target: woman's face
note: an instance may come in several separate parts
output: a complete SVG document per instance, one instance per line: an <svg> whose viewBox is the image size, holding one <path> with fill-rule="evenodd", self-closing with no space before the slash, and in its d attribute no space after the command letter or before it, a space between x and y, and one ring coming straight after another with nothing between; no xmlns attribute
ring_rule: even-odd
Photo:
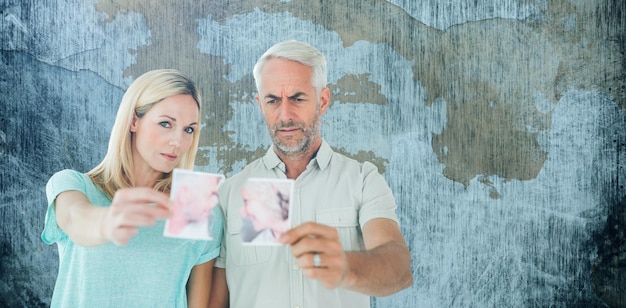
<svg viewBox="0 0 626 308"><path fill-rule="evenodd" d="M258 196L248 193L245 187L240 191L244 201L244 206L240 209L242 217L247 218L252 222L253 226L256 231L260 231L267 228L271 229L277 226L277 224L281 221L272 215L271 210L263 203L263 199Z"/></svg>
<svg viewBox="0 0 626 308"><path fill-rule="evenodd" d="M208 189L212 187L200 187L199 184L191 187L187 186L181 187L176 198L177 203L181 207L180 211L184 214L186 220L191 221L202 221L207 219L212 209L216 206L218 201L217 190L213 189Z"/></svg>
<svg viewBox="0 0 626 308"><path fill-rule="evenodd" d="M135 117L129 130L135 134L132 140L133 161L137 170L149 173L154 172L169 173L178 165L185 153L189 151L193 142L196 130L200 129L198 122L199 111L196 101L189 95L173 95L156 104L141 118Z"/></svg>

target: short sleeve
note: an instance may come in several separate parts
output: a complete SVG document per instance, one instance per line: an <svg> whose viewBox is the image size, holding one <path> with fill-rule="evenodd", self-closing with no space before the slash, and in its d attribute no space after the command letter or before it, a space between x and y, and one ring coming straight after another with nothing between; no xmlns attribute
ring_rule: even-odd
<svg viewBox="0 0 626 308"><path fill-rule="evenodd" d="M225 181L220 187L219 191L220 201L217 206L225 213L226 209L225 207L228 200L229 193L231 184L234 179L230 178ZM226 224L224 224L222 230L222 238L223 245L221 245L220 251L215 263L214 266L220 268L226 268L226 256L227 252L226 237Z"/></svg>
<svg viewBox="0 0 626 308"><path fill-rule="evenodd" d="M207 242L207 248L205 252L201 256L196 264L196 265L200 264L205 263L218 257L220 251L223 234L224 224L224 216L219 206L216 206L212 211L213 218L211 222L211 234L213 239Z"/></svg>
<svg viewBox="0 0 626 308"><path fill-rule="evenodd" d="M75 190L85 192L85 176L77 171L67 169L55 173L49 180L46 185L47 209L44 228L41 237L46 244L52 244L67 239L67 234L58 226L54 209L55 200L59 194L66 191Z"/></svg>
<svg viewBox="0 0 626 308"><path fill-rule="evenodd" d="M378 171L377 167L368 162L364 162L361 169L363 180L363 189L362 193L363 199L359 214L359 224L363 227L369 220L377 218L386 218L398 222L396 211L397 206L391 189L382 175Z"/></svg>

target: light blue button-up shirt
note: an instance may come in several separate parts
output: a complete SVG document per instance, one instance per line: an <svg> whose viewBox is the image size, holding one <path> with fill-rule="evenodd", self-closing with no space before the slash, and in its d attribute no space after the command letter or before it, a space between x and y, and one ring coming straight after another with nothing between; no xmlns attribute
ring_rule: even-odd
<svg viewBox="0 0 626 308"><path fill-rule="evenodd" d="M249 177L286 179L285 166L271 147L265 156L252 162L236 175L226 180L220 188L220 205L226 216L226 225L220 255L216 261L216 266L225 268L229 287L231 307L299 307L303 308L318 307L324 308L339 307L369 307L370 299L368 295L344 289L327 289L320 282L304 277L288 246L243 246L240 231L242 224L240 209L244 204L240 192ZM290 220L292 227L311 221L336 227L343 249L347 251L361 251L365 249L361 229L368 221L375 218L387 218L397 222L396 205L392 192L385 180L374 165L368 162L362 163L335 152L331 148L326 142L322 140L322 144L315 158L311 160L306 169L295 181L291 204Z"/></svg>

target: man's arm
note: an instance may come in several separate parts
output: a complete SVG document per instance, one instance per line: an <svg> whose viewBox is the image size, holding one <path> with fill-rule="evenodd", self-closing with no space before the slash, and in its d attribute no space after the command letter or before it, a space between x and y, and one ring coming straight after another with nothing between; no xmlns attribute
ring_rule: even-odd
<svg viewBox="0 0 626 308"><path fill-rule="evenodd" d="M303 274L310 278L319 280L328 288L341 287L374 296L386 296L397 292L412 285L413 280L410 268L411 264L410 253L397 223L391 219L380 218L371 220L365 224L362 231L366 250L359 252L347 252L343 251L336 229L328 226L310 222L294 228L284 234L281 240L284 244L292 244L292 254L296 257L298 265L303 269ZM319 254L321 266L315 268L313 259L315 254Z"/></svg>
<svg viewBox="0 0 626 308"><path fill-rule="evenodd" d="M363 235L366 248L364 252L347 252L349 267L344 282L346 288L365 293L374 296L387 296L411 286L413 282L411 270L411 260L410 253L397 223L393 220L380 218L367 222L363 228Z"/></svg>
<svg viewBox="0 0 626 308"><path fill-rule="evenodd" d="M213 267L213 278L210 293L210 299L209 308L224 308L229 307L229 292L226 279L225 268Z"/></svg>
<svg viewBox="0 0 626 308"><path fill-rule="evenodd" d="M210 302L210 294L212 279L213 267L215 260L210 260L212 261L197 265L192 268L190 276L187 283L187 299L189 308L194 308L207 307Z"/></svg>

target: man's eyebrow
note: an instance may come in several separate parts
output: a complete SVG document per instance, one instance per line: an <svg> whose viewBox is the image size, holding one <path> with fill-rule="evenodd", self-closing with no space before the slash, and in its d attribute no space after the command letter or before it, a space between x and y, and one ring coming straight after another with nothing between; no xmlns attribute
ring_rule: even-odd
<svg viewBox="0 0 626 308"><path fill-rule="evenodd" d="M273 99L277 99L280 97L273 94L269 94L264 97L266 98Z"/></svg>
<svg viewBox="0 0 626 308"><path fill-rule="evenodd" d="M306 96L306 93L302 92L298 92L296 93L291 96L289 96L289 99L295 99L300 97L301 96Z"/></svg>
<svg viewBox="0 0 626 308"><path fill-rule="evenodd" d="M298 98L302 96L306 96L306 93L302 92L296 92L296 93L288 97L290 99L294 99ZM265 96L265 98L274 99L280 99L280 96L278 96L273 94L269 94Z"/></svg>

